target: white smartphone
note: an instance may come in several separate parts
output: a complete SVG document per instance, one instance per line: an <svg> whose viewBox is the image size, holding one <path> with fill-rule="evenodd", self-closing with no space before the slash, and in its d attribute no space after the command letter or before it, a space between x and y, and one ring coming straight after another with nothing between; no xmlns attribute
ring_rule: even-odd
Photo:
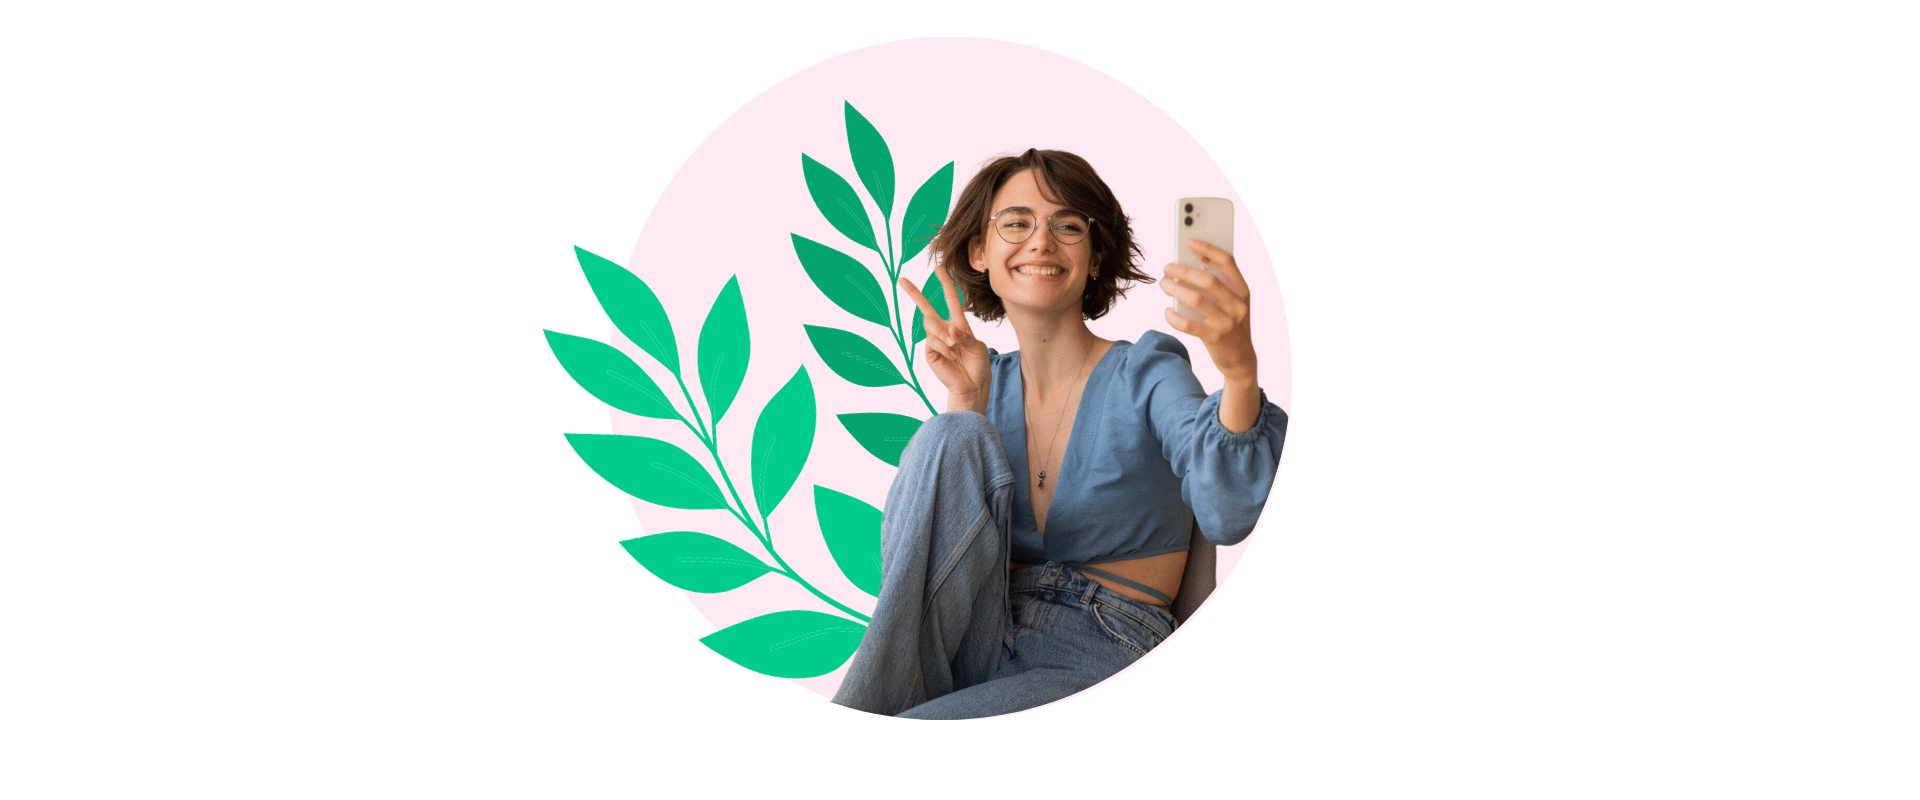
<svg viewBox="0 0 1920 800"><path fill-rule="evenodd" d="M1234 210L1232 201L1224 198L1188 197L1177 201L1177 216L1176 261L1182 265L1201 268L1220 276L1221 271L1218 266L1204 264L1200 256L1187 247L1188 240L1196 239L1209 243L1231 254L1233 250L1233 232ZM1173 307L1175 312L1190 319L1200 320L1202 316L1176 299Z"/></svg>

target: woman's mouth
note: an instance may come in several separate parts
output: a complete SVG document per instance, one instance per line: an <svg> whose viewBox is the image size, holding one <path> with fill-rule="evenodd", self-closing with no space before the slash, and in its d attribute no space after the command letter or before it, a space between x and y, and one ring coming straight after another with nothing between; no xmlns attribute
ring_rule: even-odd
<svg viewBox="0 0 1920 800"><path fill-rule="evenodd" d="M1013 271L1022 275L1037 276L1057 276L1065 274L1065 270L1059 267L1035 265L1014 266Z"/></svg>

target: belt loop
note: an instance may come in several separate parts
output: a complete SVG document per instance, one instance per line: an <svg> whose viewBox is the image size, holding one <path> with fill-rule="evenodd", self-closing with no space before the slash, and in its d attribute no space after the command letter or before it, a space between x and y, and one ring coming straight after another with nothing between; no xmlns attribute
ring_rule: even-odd
<svg viewBox="0 0 1920 800"><path fill-rule="evenodd" d="M1102 586L1099 581L1076 570L1075 574L1085 581L1089 584L1082 594L1081 599L1083 604L1090 606L1095 604L1095 595Z"/></svg>

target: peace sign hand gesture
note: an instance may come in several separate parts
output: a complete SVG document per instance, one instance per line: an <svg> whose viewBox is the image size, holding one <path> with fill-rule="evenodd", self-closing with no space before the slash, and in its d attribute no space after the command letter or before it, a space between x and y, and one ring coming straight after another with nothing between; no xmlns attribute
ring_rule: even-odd
<svg viewBox="0 0 1920 800"><path fill-rule="evenodd" d="M958 297L956 285L944 265L935 265L934 271L943 288L947 308L952 312L952 320L943 320L924 295L904 277L898 282L922 312L927 337L926 362L949 392L947 411L968 410L984 413L991 382L990 360L986 344L974 338Z"/></svg>

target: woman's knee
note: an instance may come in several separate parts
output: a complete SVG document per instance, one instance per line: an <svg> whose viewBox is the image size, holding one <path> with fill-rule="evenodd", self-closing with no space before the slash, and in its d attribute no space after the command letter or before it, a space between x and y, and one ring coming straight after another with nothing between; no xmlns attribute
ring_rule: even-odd
<svg viewBox="0 0 1920 800"><path fill-rule="evenodd" d="M957 450L966 451L998 445L998 431L984 415L970 411L950 411L937 415L923 423L915 433L902 455L903 464L909 460Z"/></svg>

